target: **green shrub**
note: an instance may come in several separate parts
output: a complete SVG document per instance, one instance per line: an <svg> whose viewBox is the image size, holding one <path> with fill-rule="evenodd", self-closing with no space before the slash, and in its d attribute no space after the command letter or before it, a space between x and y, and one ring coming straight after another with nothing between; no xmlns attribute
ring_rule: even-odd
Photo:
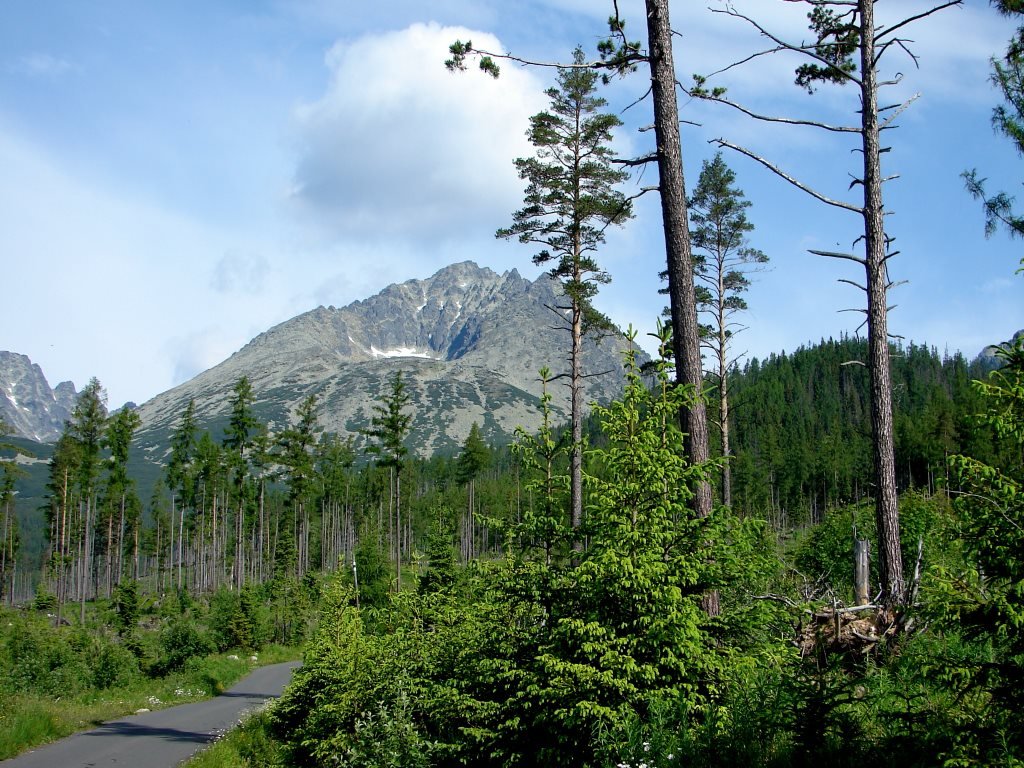
<svg viewBox="0 0 1024 768"><path fill-rule="evenodd" d="M216 646L212 639L187 618L179 618L171 623L162 633L160 639L160 655L156 667L160 675L181 668L192 658L205 656L216 651Z"/></svg>
<svg viewBox="0 0 1024 768"><path fill-rule="evenodd" d="M104 642L95 656L93 664L93 685L99 689L104 689L125 686L131 683L139 674L139 665L138 660L129 647L109 642Z"/></svg>

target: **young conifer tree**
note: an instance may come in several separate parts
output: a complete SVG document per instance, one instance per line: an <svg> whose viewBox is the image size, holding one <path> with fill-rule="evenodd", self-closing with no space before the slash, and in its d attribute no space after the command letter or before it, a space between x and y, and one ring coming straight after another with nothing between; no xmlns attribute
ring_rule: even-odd
<svg viewBox="0 0 1024 768"><path fill-rule="evenodd" d="M696 293L699 311L707 322L701 326L702 344L712 353L713 374L718 381L719 425L723 456L728 457L730 453L728 370L733 359L730 347L733 336L745 327L736 320L736 314L748 308L743 296L750 284L749 273L769 259L764 253L748 245L746 234L754 229L744 213L751 204L735 184L735 175L718 152L713 160L704 162L697 184L689 201L691 229L690 235L694 254L694 273L698 282ZM731 478L729 465L725 463L722 474L722 503L731 505Z"/></svg>
<svg viewBox="0 0 1024 768"><path fill-rule="evenodd" d="M377 456L377 465L389 469L394 480L394 497L396 513L396 521L394 545L396 560L396 591L401 591L401 560L402 556L401 537L401 474L408 451L405 442L411 424L412 416L404 411L410 399L401 371L397 371L391 382L390 391L381 396L378 403L374 405L370 428L363 430L363 434L376 440L367 447L368 452Z"/></svg>
<svg viewBox="0 0 1024 768"><path fill-rule="evenodd" d="M236 587L241 588L244 578L244 561L242 543L244 528L246 482L249 476L249 455L253 446L253 440L258 430L259 422L253 411L255 396L252 386L247 376L243 376L236 382L230 403L231 411L229 421L223 437L223 445L227 452L227 459L233 471L234 483L237 501L234 525L235 539L235 559L233 567L233 580Z"/></svg>
<svg viewBox="0 0 1024 768"><path fill-rule="evenodd" d="M613 130L622 123L614 114L602 111L607 102L595 93L601 75L585 66L584 51L577 47L573 59L574 66L558 70L557 86L546 91L551 101L550 109L532 116L528 135L537 152L534 157L515 160L520 177L527 182L523 207L514 213L512 226L497 231L498 238L517 237L521 243L540 246L541 250L532 258L536 265L552 265L548 273L561 282L566 304L550 308L564 321L571 337L569 383L571 395L572 448L570 453L571 521L575 529L582 524L582 482L583 336L592 329L608 326L608 321L590 305L599 285L610 281L609 275L598 264L593 254L605 240L604 232L611 224L623 224L631 215L631 203L614 186L626 180L628 174L614 165L610 145Z"/></svg>

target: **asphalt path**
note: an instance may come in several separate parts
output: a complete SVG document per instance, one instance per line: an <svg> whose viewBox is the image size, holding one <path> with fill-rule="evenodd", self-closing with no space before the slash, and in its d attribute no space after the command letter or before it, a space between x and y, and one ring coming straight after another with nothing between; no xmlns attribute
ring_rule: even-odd
<svg viewBox="0 0 1024 768"><path fill-rule="evenodd" d="M101 766L128 766L132 768L172 768L215 740L238 723L245 712L258 708L280 695L299 662L289 662L259 668L226 692L212 699L127 717L106 723L92 730L83 732L0 763L3 768L93 768Z"/></svg>

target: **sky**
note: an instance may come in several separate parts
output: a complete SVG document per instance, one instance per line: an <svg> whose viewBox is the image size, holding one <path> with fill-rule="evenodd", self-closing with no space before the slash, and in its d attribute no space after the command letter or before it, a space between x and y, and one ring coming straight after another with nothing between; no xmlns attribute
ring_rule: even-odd
<svg viewBox="0 0 1024 768"><path fill-rule="evenodd" d="M70 379L79 389L95 376L107 390L111 407L147 400L227 358L260 332L320 305L342 307L398 281L426 278L447 264L469 259L494 270L538 276L530 247L493 237L522 203L523 185L512 162L533 152L525 136L529 116L546 108L554 70L505 64L498 81L475 71L446 73L447 45L457 39L542 62L568 61L576 44L593 56L613 4L599 0L381 0L369 4L330 0L187 0L176 2L43 0L0 6L0 349L28 355L54 384ZM998 94L989 81L990 57L1004 48L1013 26L981 0L969 0L906 28L908 54L894 47L882 63L887 77L901 81L883 92L883 102L897 104L917 96L886 135L886 227L900 253L889 264L895 281L889 330L909 341L971 356L1024 327L1024 274L1017 275L1023 244L1000 233L986 239L981 207L965 193L960 172L975 167L993 190L1018 191L1024 163L990 125ZM860 218L817 202L749 159L727 151L725 157L750 203L751 243L771 258L747 294L746 330L735 338L734 352L760 358L859 330L862 295L840 279L863 280L855 264L812 256L808 249L857 251ZM721 1L675 2L671 7L678 79L725 69L710 82L758 112L846 124L858 119L851 89L825 86L811 96L793 84L794 59L779 54L727 69L767 44L748 22L724 14ZM749 148L830 197L858 203L849 185L859 159L848 136L753 121L725 106L695 102L680 94L684 167L689 190L721 137ZM665 249L655 193L639 198L634 220L610 233L597 258L613 277L594 302L620 325L651 332L665 299L657 294ZM602 94L624 122L614 145L623 158L651 150L649 74L640 71L610 84ZM735 0L734 7L789 41L807 39L805 6L782 0ZM642 40L646 29L640 0L619 0L629 31ZM931 7L917 0L879 2L882 22ZM653 167L623 185L629 195L657 182Z"/></svg>

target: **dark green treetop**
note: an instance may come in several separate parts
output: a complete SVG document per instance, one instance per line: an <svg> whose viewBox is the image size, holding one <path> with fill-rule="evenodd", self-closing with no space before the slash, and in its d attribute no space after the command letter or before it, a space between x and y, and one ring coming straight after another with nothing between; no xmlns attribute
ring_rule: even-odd
<svg viewBox="0 0 1024 768"><path fill-rule="evenodd" d="M373 414L370 427L361 432L376 441L367 446L367 452L378 457L377 462L379 466L400 469L409 449L404 444L413 417L403 411L410 399L401 371L397 371L392 379L390 391L380 397L380 401L373 406Z"/></svg>

